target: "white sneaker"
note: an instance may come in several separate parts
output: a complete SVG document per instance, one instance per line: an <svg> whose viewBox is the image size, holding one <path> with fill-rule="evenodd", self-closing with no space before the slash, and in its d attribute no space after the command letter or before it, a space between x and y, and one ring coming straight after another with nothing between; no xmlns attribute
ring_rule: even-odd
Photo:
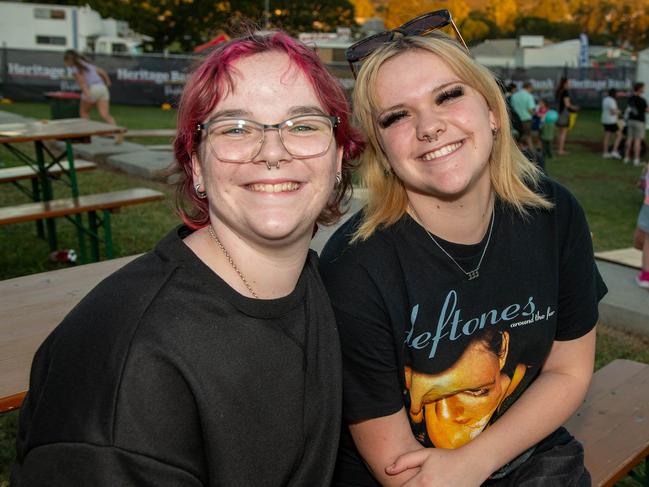
<svg viewBox="0 0 649 487"><path fill-rule="evenodd" d="M649 289L649 280L645 280L640 278L640 275L639 275L635 277L635 280L638 286L645 289Z"/></svg>
<svg viewBox="0 0 649 487"><path fill-rule="evenodd" d="M642 162L638 159L634 159L633 164L634 167L637 167L642 165Z"/></svg>
<svg viewBox="0 0 649 487"><path fill-rule="evenodd" d="M609 153L603 153L602 156L602 158L607 159L612 158L612 155Z"/></svg>
<svg viewBox="0 0 649 487"><path fill-rule="evenodd" d="M629 158L625 157L623 160L623 163L626 164L630 162Z"/></svg>
<svg viewBox="0 0 649 487"><path fill-rule="evenodd" d="M622 157L620 153L616 151L612 151L610 154L610 157L618 160L622 159Z"/></svg>

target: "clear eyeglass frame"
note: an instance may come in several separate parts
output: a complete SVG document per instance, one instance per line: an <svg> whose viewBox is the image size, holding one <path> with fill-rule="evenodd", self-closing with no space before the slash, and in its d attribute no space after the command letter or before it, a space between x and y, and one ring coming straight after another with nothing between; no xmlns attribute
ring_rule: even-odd
<svg viewBox="0 0 649 487"><path fill-rule="evenodd" d="M317 113L296 116L275 124L263 124L255 121L239 118L216 118L197 125L196 130L200 133L204 133L207 140L207 144L215 157L224 162L237 163L248 163L253 161L261 151L266 135L266 130L277 130L283 147L293 158L304 159L321 156L328 151L333 139L334 130L340 123L340 117ZM287 143L286 129L299 128L301 123L310 122L322 122L326 128L327 136L318 138L323 144L317 145L318 150L307 150L306 146L301 150L296 150L291 142ZM251 130L260 134L258 138L249 138L245 141L240 137L238 142L241 148L249 146L251 151L245 156L230 157L224 154L217 139L220 137L209 129L220 126L225 131L220 135L224 136L231 130ZM304 142L309 135L299 135L294 138ZM238 134L232 133L232 140L236 142Z"/></svg>

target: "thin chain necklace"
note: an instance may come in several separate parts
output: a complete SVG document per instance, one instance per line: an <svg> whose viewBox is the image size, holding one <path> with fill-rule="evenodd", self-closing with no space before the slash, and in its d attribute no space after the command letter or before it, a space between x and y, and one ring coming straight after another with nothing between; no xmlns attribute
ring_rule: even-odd
<svg viewBox="0 0 649 487"><path fill-rule="evenodd" d="M482 262L485 255L491 239L495 216L495 208L493 208L491 218L487 240L477 265L473 270L467 272L440 244L435 238L431 232L427 229L422 220L413 206L409 205L410 208L419 222L430 238L441 251L465 274L470 281L479 277L479 270Z"/></svg>
<svg viewBox="0 0 649 487"><path fill-rule="evenodd" d="M229 262L232 267L238 275L248 290L254 298L259 299L259 297L252 288L244 276L235 264L232 258L214 232L212 225L210 224L208 227L208 232L211 237L217 244Z"/></svg>

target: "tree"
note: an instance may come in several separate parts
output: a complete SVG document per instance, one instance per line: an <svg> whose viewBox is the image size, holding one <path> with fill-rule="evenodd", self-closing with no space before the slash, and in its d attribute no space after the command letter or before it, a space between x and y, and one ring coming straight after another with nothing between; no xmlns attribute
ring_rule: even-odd
<svg viewBox="0 0 649 487"><path fill-rule="evenodd" d="M373 4L370 0L351 0L354 7L355 13L355 17L358 21L362 22L366 19L376 16L377 12Z"/></svg>
<svg viewBox="0 0 649 487"><path fill-rule="evenodd" d="M391 29L395 28L412 19L422 14L434 11L448 8L456 24L465 19L469 13L469 7L465 0L458 0L453 2L451 9L445 0L389 0L386 7L385 18L384 18L386 28Z"/></svg>
<svg viewBox="0 0 649 487"><path fill-rule="evenodd" d="M462 24L460 30L466 43L469 45L474 45L488 38L490 29L488 24L484 21L480 19L474 19L469 16Z"/></svg>
<svg viewBox="0 0 649 487"><path fill-rule="evenodd" d="M498 27L503 32L512 32L514 28L514 22L518 14L518 6L515 0L487 0L485 8L485 12L490 19L493 20Z"/></svg>
<svg viewBox="0 0 649 487"><path fill-rule="evenodd" d="M195 46L213 38L221 29L230 34L238 34L243 26L264 26L263 0L220 0L214 1L194 0L29 0L33 3L88 4L103 16L127 21L132 30L153 37L153 45L156 50L162 50L172 44L178 44L183 51L191 51ZM354 26L354 8L349 0L317 0L313 2L304 2L296 0L270 0L269 22L271 27L281 28L293 34L304 31L335 31L337 26Z"/></svg>
<svg viewBox="0 0 649 487"><path fill-rule="evenodd" d="M326 32L334 32L337 27L351 27L355 25L354 16L354 8L349 0L315 0L306 2L302 0L271 0L271 13L270 22L271 26L279 28L296 35L300 32L309 32L313 31ZM244 15L248 15L248 12L240 11ZM238 0L235 5L239 6L240 2Z"/></svg>
<svg viewBox="0 0 649 487"><path fill-rule="evenodd" d="M568 8L568 4L563 0L539 0L533 8L530 13L531 16L542 18L552 21L558 22L563 21L570 20L570 12Z"/></svg>

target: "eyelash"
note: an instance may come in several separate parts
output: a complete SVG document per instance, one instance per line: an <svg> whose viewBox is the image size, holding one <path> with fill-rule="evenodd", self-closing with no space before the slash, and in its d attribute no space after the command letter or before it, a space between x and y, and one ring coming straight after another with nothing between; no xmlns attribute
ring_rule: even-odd
<svg viewBox="0 0 649 487"><path fill-rule="evenodd" d="M402 110L397 112L391 113L382 118L379 122L380 127L384 129L390 126L394 123L407 115L407 112L404 110Z"/></svg>
<svg viewBox="0 0 649 487"><path fill-rule="evenodd" d="M464 95L464 88L461 86L456 86L442 92L436 97L435 101L437 105L441 105L448 101L458 98ZM408 115L407 111L401 110L387 115L380 120L379 124L382 129L385 129L404 117Z"/></svg>
<svg viewBox="0 0 649 487"><path fill-rule="evenodd" d="M440 105L447 101L460 97L464 95L464 88L461 86L455 86L455 87L448 89L439 94L436 98L436 104Z"/></svg>

